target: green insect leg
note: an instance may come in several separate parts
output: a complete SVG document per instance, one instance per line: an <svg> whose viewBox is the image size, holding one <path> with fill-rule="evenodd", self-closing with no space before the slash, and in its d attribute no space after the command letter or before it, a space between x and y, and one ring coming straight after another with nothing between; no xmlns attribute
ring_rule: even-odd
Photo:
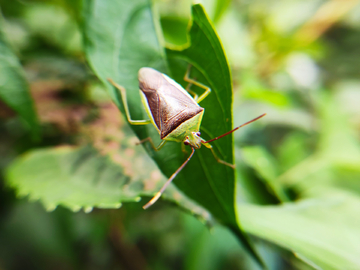
<svg viewBox="0 0 360 270"><path fill-rule="evenodd" d="M113 79L108 78L107 80L116 88L119 90L123 103L125 112L128 122L132 125L146 125L151 123L151 120L132 120L130 114L129 107L127 101L126 91L125 88L119 85L112 80Z"/></svg>
<svg viewBox="0 0 360 270"><path fill-rule="evenodd" d="M148 141L153 149L153 150L158 151L166 144L166 140L162 140L160 144L157 146L155 146L151 138L152 137L148 137L136 143L138 145L142 144Z"/></svg>
<svg viewBox="0 0 360 270"><path fill-rule="evenodd" d="M225 161L220 159L215 152L211 144L207 143L203 143L204 146L211 150L212 153L214 157L217 161L218 162L225 165L230 167L234 169L235 169L235 165L233 164L231 164Z"/></svg>
<svg viewBox="0 0 360 270"><path fill-rule="evenodd" d="M199 103L203 100L211 93L211 89L205 85L189 77L190 75L191 65L189 65L186 73L184 77L184 81L188 82L189 84L186 89L189 93L193 95L195 97L193 97L196 102ZM190 89L191 85L195 85L203 89L205 89L205 92L199 96L191 90Z"/></svg>

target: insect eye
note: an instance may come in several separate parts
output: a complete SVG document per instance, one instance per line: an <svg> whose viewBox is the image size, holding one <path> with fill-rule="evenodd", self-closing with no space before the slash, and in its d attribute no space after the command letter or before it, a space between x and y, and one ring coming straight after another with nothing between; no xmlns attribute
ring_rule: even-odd
<svg viewBox="0 0 360 270"><path fill-rule="evenodd" d="M186 145L189 145L190 144L188 136L187 136L185 140L182 142Z"/></svg>
<svg viewBox="0 0 360 270"><path fill-rule="evenodd" d="M199 136L202 134L199 132L197 132L196 135Z"/></svg>

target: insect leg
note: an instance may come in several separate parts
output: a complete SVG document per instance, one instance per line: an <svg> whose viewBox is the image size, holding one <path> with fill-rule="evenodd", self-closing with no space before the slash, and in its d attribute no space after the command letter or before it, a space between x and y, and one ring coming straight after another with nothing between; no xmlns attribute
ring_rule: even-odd
<svg viewBox="0 0 360 270"><path fill-rule="evenodd" d="M112 80L113 79L108 78L107 80L116 88L119 90L123 103L125 112L128 122L132 125L143 125L150 124L151 122L151 120L132 120L130 114L129 108L128 106L126 92L125 88L119 85Z"/></svg>
<svg viewBox="0 0 360 270"><path fill-rule="evenodd" d="M214 157L217 161L218 162L225 165L230 167L234 169L235 169L235 165L233 164L231 164L225 161L220 159L215 152L211 144L203 142L203 145L209 149L210 149Z"/></svg>
<svg viewBox="0 0 360 270"><path fill-rule="evenodd" d="M181 149L183 153L187 154L188 153L185 148L185 144L183 143L181 143Z"/></svg>
<svg viewBox="0 0 360 270"><path fill-rule="evenodd" d="M160 144L156 147L153 142L151 138L152 137L148 137L142 140L135 144L139 145L146 142L147 141L149 142L152 148L156 151L158 151L165 145L166 141L167 140L162 140Z"/></svg>
<svg viewBox="0 0 360 270"><path fill-rule="evenodd" d="M195 150L196 149L192 148L192 152L188 158L184 162L171 176L165 183L162 187L156 194L148 203L143 206L143 209L146 209L155 203L160 197L167 187L178 174L186 165L194 154Z"/></svg>
<svg viewBox="0 0 360 270"><path fill-rule="evenodd" d="M199 97L197 96L199 95L190 89L192 85L192 83L189 83L186 88L186 91L190 93L192 96L193 94L193 98L196 102L197 101Z"/></svg>
<svg viewBox="0 0 360 270"><path fill-rule="evenodd" d="M191 65L189 65L186 73L184 77L184 81L188 82L190 85L191 87L191 84L195 85L201 88L205 89L205 92L199 96L196 93L194 96L194 100L198 103L199 103L204 99L211 93L211 89L205 85L189 77L191 68ZM187 86L186 90L189 91ZM190 93L194 93L192 90Z"/></svg>

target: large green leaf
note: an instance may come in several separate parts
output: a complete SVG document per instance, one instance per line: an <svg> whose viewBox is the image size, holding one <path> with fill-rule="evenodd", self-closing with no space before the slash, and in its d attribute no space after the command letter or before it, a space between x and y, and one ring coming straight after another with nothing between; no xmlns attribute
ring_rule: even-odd
<svg viewBox="0 0 360 270"><path fill-rule="evenodd" d="M359 198L346 193L341 193L337 192L333 193L327 192L327 197L302 200L296 203L287 203L281 206L261 206L241 204L238 205L238 214L241 219L244 230L252 234L283 247L292 251L300 258L309 263L325 269L360 269L360 234L359 230L360 218L358 211L360 204Z"/></svg>
<svg viewBox="0 0 360 270"><path fill-rule="evenodd" d="M16 187L20 196L24 196L29 195L30 199L41 199L46 208L50 210L61 204L75 211L79 210L83 207L86 211L90 211L93 207L108 208L119 208L122 201L133 201L140 200L136 186L136 181L130 182L131 177L125 174L123 169L114 163L109 162L106 157L100 156L95 149L89 147L77 149L70 147L59 147L35 151L28 153L22 158L16 160L8 169L7 178L10 185ZM129 185L127 189L123 187Z"/></svg>
<svg viewBox="0 0 360 270"><path fill-rule="evenodd" d="M33 102L29 92L29 88L25 76L18 59L14 53L9 47L1 30L3 26L3 22L0 15L0 86L0 98L10 107L20 115L20 117L24 119L30 127L34 135L36 136L39 130L38 121Z"/></svg>
<svg viewBox="0 0 360 270"><path fill-rule="evenodd" d="M40 200L49 211L61 205L78 212L82 207L86 213L91 211L93 207L104 208L119 208L123 202L139 201L141 196L149 196L157 191L159 183L165 180L163 176L156 172L156 166L150 158L144 154L144 150L138 147L135 151L125 151L129 144L134 140L130 139L122 143L122 151L118 151L113 155L102 155L94 148L89 146L80 148L67 146L32 151L18 158L8 167L6 175L7 183L17 189L18 196L27 196L33 200ZM186 210L192 213L204 222L211 222L211 216L202 208L181 194L173 185L168 189L164 195L167 199L180 205ZM115 163L111 158L117 159ZM148 180L145 184L144 179Z"/></svg>
<svg viewBox="0 0 360 270"><path fill-rule="evenodd" d="M232 128L232 93L231 78L228 64L218 37L215 32L203 9L200 5L195 5L192 10L193 22L189 33L190 41L189 47L181 51L167 50L167 54L169 58L169 65L172 71L173 78L179 82L183 82L183 78L188 64L191 64L196 72L192 72L191 77L195 78L212 89L211 93L200 105L206 109L201 128L202 137L207 140L215 137L224 133ZM198 150L193 159L176 182L179 187L192 198L198 201L207 208L211 210L218 218L224 222L232 223L234 219L234 170L227 166L218 163L209 150L204 147ZM233 163L233 154L232 150L233 143L232 136L227 136L218 141L212 143L214 146L220 158L230 163ZM199 89L199 93L204 90Z"/></svg>

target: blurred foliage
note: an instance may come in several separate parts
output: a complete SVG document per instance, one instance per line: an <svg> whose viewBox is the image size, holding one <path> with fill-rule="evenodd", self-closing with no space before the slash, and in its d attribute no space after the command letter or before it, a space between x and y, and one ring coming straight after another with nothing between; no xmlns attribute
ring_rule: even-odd
<svg viewBox="0 0 360 270"><path fill-rule="evenodd" d="M217 223L207 209L190 199L173 184L162 199L148 210L143 212L139 199L153 194L166 178L142 147L134 146L137 140L111 100L104 86L92 72L97 68L86 60L87 38L84 34L85 20L84 6L95 1L0 0L2 14L0 42L0 205L0 269L260 269L259 265L228 229ZM260 121L234 133L236 174L236 214L240 228L249 233L257 251L268 269L359 269L360 235L359 205L360 187L360 69L360 0L229 1L207 0L201 1L221 40L231 68L234 91L233 104L233 125L237 126L265 112L267 116ZM157 0L153 2L154 22L161 25L166 48L174 50L182 48L192 39L188 34L188 24L191 19L191 1ZM182 77L184 65L175 61L163 64L163 72L169 69L176 80ZM103 58L104 52L97 60L110 69L113 58ZM106 27L95 20L91 30L103 31ZM128 60L132 71L138 69L132 65L138 60ZM39 199L52 212L48 212L38 204ZM211 66L211 62L202 61L199 66ZM126 8L127 1L117 1ZM114 15L122 11L112 8ZM211 122L204 122L204 131ZM212 226L210 230L203 223Z"/></svg>

